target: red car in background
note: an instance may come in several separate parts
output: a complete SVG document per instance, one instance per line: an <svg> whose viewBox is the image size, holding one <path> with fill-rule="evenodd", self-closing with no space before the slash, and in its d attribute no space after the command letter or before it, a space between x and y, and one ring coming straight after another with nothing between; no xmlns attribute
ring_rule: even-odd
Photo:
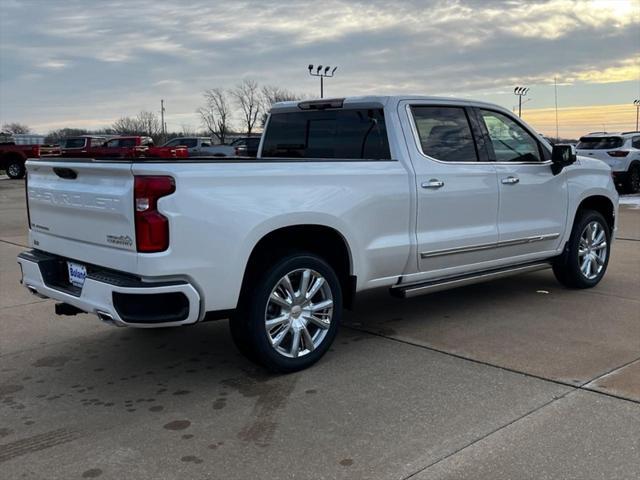
<svg viewBox="0 0 640 480"><path fill-rule="evenodd" d="M141 136L122 136L109 138L94 136L83 136L79 137L71 137L65 140L61 149L62 156L72 157L93 158L139 158L143 157L162 158L188 158L188 148L179 146L177 147L159 147L155 146L151 137Z"/></svg>
<svg viewBox="0 0 640 480"><path fill-rule="evenodd" d="M17 145L13 142L7 142L5 143L0 143L0 170L4 170L9 178L14 179L20 179L24 177L25 173L25 161L30 158L39 158L45 156L58 156L61 150L57 147L41 145Z"/></svg>

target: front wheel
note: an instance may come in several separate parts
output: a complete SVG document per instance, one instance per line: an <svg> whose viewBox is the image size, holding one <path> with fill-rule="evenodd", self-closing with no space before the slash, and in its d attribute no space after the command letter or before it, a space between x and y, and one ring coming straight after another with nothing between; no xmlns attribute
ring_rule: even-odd
<svg viewBox="0 0 640 480"><path fill-rule="evenodd" d="M611 236L610 229L605 219L599 212L591 210L584 210L578 214L569 240L562 255L556 259L552 268L558 281L569 288L591 288L598 284L605 274L608 264L610 252Z"/></svg>
<svg viewBox="0 0 640 480"><path fill-rule="evenodd" d="M14 179L20 179L24 177L25 173L25 168L23 160L14 159L16 160L11 159L13 160L9 160L6 166L6 173L9 178Z"/></svg>
<svg viewBox="0 0 640 480"><path fill-rule="evenodd" d="M232 336L240 351L251 360L273 371L287 373L304 369L315 363L326 353L336 336L342 312L342 293L340 283L332 267L315 254L300 253L288 256L277 261L260 276L245 292L239 312L231 321Z"/></svg>

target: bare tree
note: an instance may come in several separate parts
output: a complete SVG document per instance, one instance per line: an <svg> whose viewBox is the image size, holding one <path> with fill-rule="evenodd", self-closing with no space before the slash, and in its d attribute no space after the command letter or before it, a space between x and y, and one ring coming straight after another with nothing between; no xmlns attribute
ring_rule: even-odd
<svg viewBox="0 0 640 480"><path fill-rule="evenodd" d="M139 125L136 119L131 117L121 117L113 123L111 127L116 134L123 135L137 135L141 133L139 129Z"/></svg>
<svg viewBox="0 0 640 480"><path fill-rule="evenodd" d="M230 123L231 119L231 111L227 93L224 89L218 88L213 88L204 92L206 104L197 110L201 118L202 124L210 133L218 139L220 143L224 144L231 127Z"/></svg>
<svg viewBox="0 0 640 480"><path fill-rule="evenodd" d="M197 136L197 134L196 130L192 125L188 124L183 124L182 123L181 128L180 136L185 137L190 137Z"/></svg>
<svg viewBox="0 0 640 480"><path fill-rule="evenodd" d="M236 87L232 92L232 93L237 103L241 110L244 126L246 126L246 133L250 136L262 110L261 97L258 85L256 80L246 79Z"/></svg>
<svg viewBox="0 0 640 480"><path fill-rule="evenodd" d="M141 111L135 119L138 125L138 130L143 133L143 134L154 138L154 142L160 137L162 130L159 118L154 112L146 111Z"/></svg>
<svg viewBox="0 0 640 480"><path fill-rule="evenodd" d="M70 128L68 127L50 131L45 139L45 143L49 144L53 144L57 145L61 143L65 138L77 136L86 135L90 133L88 130L84 129Z"/></svg>
<svg viewBox="0 0 640 480"><path fill-rule="evenodd" d="M30 127L25 124L23 124L16 122L8 123L2 125L2 132L13 134L26 134L31 133Z"/></svg>
<svg viewBox="0 0 640 480"><path fill-rule="evenodd" d="M290 91L277 86L267 85L262 87L261 92L261 103L262 107L261 124L264 127L269 112L273 104L280 102L287 101L302 100L306 95Z"/></svg>

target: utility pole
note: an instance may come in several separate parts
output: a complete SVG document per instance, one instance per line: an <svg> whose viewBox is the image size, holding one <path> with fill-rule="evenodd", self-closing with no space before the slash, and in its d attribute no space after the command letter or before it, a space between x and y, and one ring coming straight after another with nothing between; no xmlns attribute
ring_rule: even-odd
<svg viewBox="0 0 640 480"><path fill-rule="evenodd" d="M324 67L324 71L322 73L323 65L318 65L315 72L313 72L314 66L313 64L308 64L309 75L314 76L320 77L320 98L324 98L324 86L323 84L324 78L330 78L334 76L337 67L334 67L329 74L330 66Z"/></svg>
<svg viewBox="0 0 640 480"><path fill-rule="evenodd" d="M514 88L514 94L519 97L518 98L518 116L521 117L522 101L522 97L526 95L530 88L518 86Z"/></svg>
<svg viewBox="0 0 640 480"><path fill-rule="evenodd" d="M640 99L636 99L633 103L636 107L636 131L640 131L639 127L640 107Z"/></svg>
<svg viewBox="0 0 640 480"><path fill-rule="evenodd" d="M558 106L557 85L557 77L554 76L554 83L555 105L555 109L556 131L556 143L559 143L559 136L558 115Z"/></svg>
<svg viewBox="0 0 640 480"><path fill-rule="evenodd" d="M166 125L164 119L165 108L164 105L164 101L165 100L161 99L161 125L162 135L163 141L166 140Z"/></svg>

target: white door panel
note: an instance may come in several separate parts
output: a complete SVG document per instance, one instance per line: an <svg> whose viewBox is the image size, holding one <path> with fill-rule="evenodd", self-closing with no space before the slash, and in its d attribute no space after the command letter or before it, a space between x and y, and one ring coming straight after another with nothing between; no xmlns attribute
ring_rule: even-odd
<svg viewBox="0 0 640 480"><path fill-rule="evenodd" d="M400 115L416 178L417 200L417 219L416 226L418 272L429 272L460 267L464 273L466 267L497 258L498 230L497 226L498 196L497 176L494 164L469 161L456 161L469 156L477 158L474 149L455 149L460 142L451 140L447 135L459 136L468 144L469 133L457 131L450 133L447 129L457 130L457 124L464 128L464 112L450 115L451 119L438 123L434 118L444 118L438 113L432 118L417 118L421 125L416 125L409 103L400 104ZM439 150L454 161L445 161L431 157L423 149L433 147L428 153ZM430 103L412 102L413 107L456 108L460 110L460 106L436 105Z"/></svg>
<svg viewBox="0 0 640 480"><path fill-rule="evenodd" d="M510 165L496 164L500 193L500 205L498 217L499 242L504 245L514 242L514 246L505 246L504 256L521 255L543 251L556 250L564 233L566 221L568 200L565 172L555 175L551 171L550 164L544 164L516 164ZM518 178L517 183L506 183L502 181L511 178Z"/></svg>

